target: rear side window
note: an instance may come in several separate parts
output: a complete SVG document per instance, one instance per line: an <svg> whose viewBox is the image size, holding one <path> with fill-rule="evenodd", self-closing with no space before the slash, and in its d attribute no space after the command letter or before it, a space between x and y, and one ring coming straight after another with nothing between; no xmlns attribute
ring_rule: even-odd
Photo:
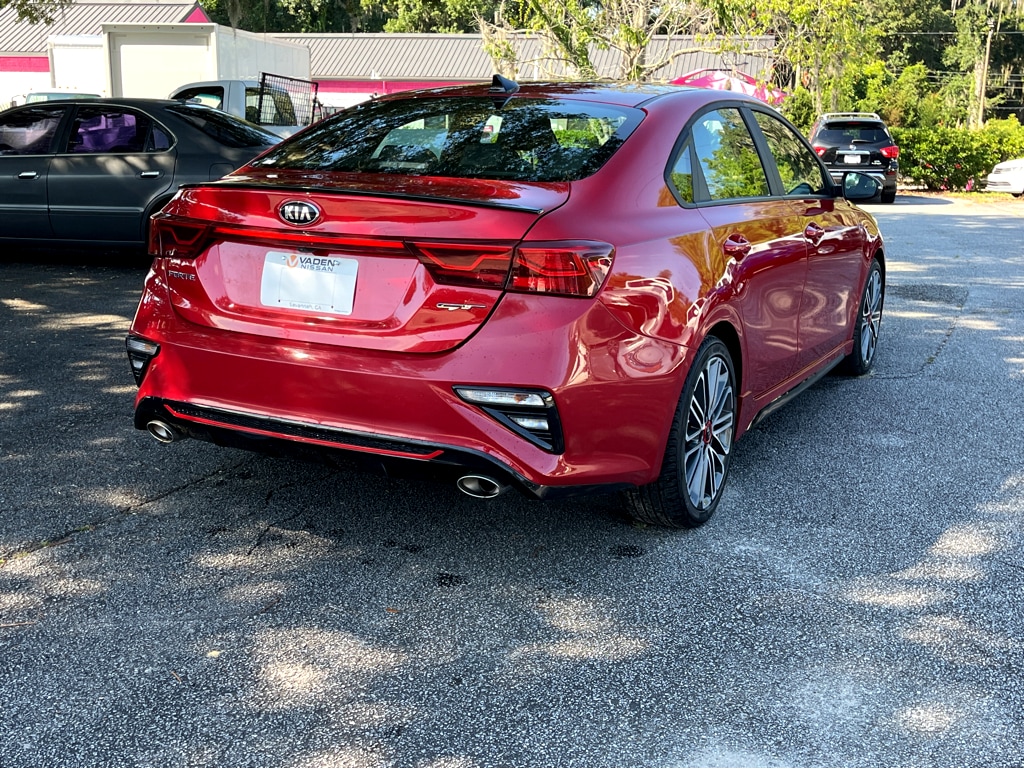
<svg viewBox="0 0 1024 769"><path fill-rule="evenodd" d="M245 122L218 110L199 105L184 104L167 107L167 110L226 147L237 148L255 148L271 146L279 141L279 137L257 126Z"/></svg>
<svg viewBox="0 0 1024 769"><path fill-rule="evenodd" d="M167 149L169 145L166 134L158 129L152 119L146 115L118 107L90 106L78 108L68 142L67 152L79 154L114 153L137 153Z"/></svg>
<svg viewBox="0 0 1024 769"><path fill-rule="evenodd" d="M683 147L670 172L670 181L681 201L687 203L695 203L690 141L688 141Z"/></svg>
<svg viewBox="0 0 1024 769"><path fill-rule="evenodd" d="M0 119L0 155L26 155L50 153L57 130L66 111L67 107L40 106L17 111Z"/></svg>
<svg viewBox="0 0 1024 769"><path fill-rule="evenodd" d="M641 120L642 113L634 109L554 99L513 99L500 107L489 98L441 97L372 102L338 114L283 145L260 161L261 166L296 170L389 173L544 182L571 181L591 175L607 161Z"/></svg>

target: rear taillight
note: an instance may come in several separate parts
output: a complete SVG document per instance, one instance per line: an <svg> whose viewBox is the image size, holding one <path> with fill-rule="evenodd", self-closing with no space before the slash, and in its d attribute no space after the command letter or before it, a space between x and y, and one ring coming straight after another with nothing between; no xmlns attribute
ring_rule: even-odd
<svg viewBox="0 0 1024 769"><path fill-rule="evenodd" d="M602 286L612 266L614 247L606 243L585 241L546 242L526 242L517 248L510 278L507 286L508 290L517 292L544 293L568 296L593 297Z"/></svg>
<svg viewBox="0 0 1024 769"><path fill-rule="evenodd" d="M148 242L148 251L151 256L182 259L193 259L200 255L208 242L208 235L211 229L210 225L189 220L185 220L164 214L157 214L151 217Z"/></svg>
<svg viewBox="0 0 1024 769"><path fill-rule="evenodd" d="M812 145L814 150L818 156L822 156L827 152L827 147L815 145Z"/></svg>
<svg viewBox="0 0 1024 769"><path fill-rule="evenodd" d="M436 282L442 284L501 289L523 293L543 293L567 296L593 297L603 284L611 267L614 248L606 243L586 241L559 241L555 242L526 242L514 248L509 245L487 245L415 242L408 244Z"/></svg>
<svg viewBox="0 0 1024 769"><path fill-rule="evenodd" d="M506 284L514 248L510 245L484 245L416 242L409 244L412 250L437 283L442 284L501 289Z"/></svg>
<svg viewBox="0 0 1024 769"><path fill-rule="evenodd" d="M415 256L438 284L592 298L604 283L612 264L614 248L607 243L590 241L525 242L515 247L512 243L406 242L398 240L359 238L300 232L292 233L209 224L159 213L150 220L149 255L179 259L194 259L213 243L223 241L277 244L287 247L369 256Z"/></svg>
<svg viewBox="0 0 1024 769"><path fill-rule="evenodd" d="M883 147L879 150L883 156L888 159L894 159L898 158L899 152L899 147L895 145Z"/></svg>

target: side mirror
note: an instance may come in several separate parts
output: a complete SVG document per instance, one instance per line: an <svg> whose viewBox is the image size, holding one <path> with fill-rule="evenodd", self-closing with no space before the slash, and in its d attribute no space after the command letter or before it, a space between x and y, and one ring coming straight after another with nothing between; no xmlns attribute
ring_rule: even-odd
<svg viewBox="0 0 1024 769"><path fill-rule="evenodd" d="M844 198L852 202L863 202L872 199L878 195L882 188L882 184L870 176L859 172L848 172L843 175L842 186L842 193Z"/></svg>

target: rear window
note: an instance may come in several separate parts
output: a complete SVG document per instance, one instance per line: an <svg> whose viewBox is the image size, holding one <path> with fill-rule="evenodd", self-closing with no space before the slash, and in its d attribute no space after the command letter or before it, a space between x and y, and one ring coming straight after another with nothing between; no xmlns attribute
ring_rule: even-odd
<svg viewBox="0 0 1024 769"><path fill-rule="evenodd" d="M196 104L182 104L168 107L167 110L226 147L237 148L258 148L271 146L279 141L279 137L257 126L245 122L218 110Z"/></svg>
<svg viewBox="0 0 1024 769"><path fill-rule="evenodd" d="M819 142L829 144L846 144L856 142L879 143L887 143L891 141L890 137L883 125L858 122L839 123L833 122L828 124L820 130L815 138Z"/></svg>
<svg viewBox="0 0 1024 769"><path fill-rule="evenodd" d="M491 98L439 97L370 102L340 113L279 146L259 162L261 166L292 170L388 173L543 182L571 181L593 174L618 148L641 120L640 110L556 99L513 99L499 107Z"/></svg>

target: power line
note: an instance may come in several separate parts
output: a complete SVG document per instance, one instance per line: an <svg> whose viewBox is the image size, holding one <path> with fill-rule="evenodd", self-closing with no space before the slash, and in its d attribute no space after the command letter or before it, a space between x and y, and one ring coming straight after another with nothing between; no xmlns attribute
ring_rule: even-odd
<svg viewBox="0 0 1024 769"><path fill-rule="evenodd" d="M882 33L879 37L923 36L954 36L959 33L955 31L941 32L896 32ZM1024 30L1015 30L1013 31L1002 31L993 33L993 37L1016 35L1024 35Z"/></svg>

